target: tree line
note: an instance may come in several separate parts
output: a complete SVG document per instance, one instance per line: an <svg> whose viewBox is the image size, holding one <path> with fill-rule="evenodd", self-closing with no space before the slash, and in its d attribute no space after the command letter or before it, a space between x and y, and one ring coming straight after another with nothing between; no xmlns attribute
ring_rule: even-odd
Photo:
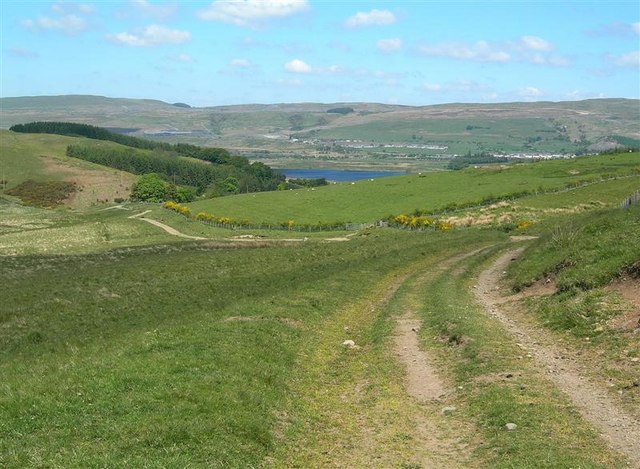
<svg viewBox="0 0 640 469"><path fill-rule="evenodd" d="M165 180L176 185L194 186L199 194L209 191L209 195L223 195L231 193L275 190L285 177L268 166L259 162L250 163L247 158L230 154L226 149L205 147L182 143L174 144L153 141L115 133L103 128L86 124L63 122L33 122L25 124L16 124L9 130L25 133L45 133L69 136L78 136L92 139L110 141L129 147L124 149L112 148L100 148L91 145L79 144L70 145L67 149L67 155L136 174L158 173ZM212 163L208 165L180 158L189 157Z"/></svg>

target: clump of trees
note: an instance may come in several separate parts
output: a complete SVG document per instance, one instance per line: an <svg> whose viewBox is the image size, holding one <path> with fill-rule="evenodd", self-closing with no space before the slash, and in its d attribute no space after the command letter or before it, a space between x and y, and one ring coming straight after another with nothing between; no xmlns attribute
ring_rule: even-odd
<svg viewBox="0 0 640 469"><path fill-rule="evenodd" d="M290 178L285 181L281 182L278 186L277 190L283 190L303 188L312 188L324 186L329 184L326 178L307 179L303 178Z"/></svg>
<svg viewBox="0 0 640 469"><path fill-rule="evenodd" d="M327 110L326 112L329 113L341 114L344 115L355 112L353 108L349 107L335 107L337 108L332 108Z"/></svg>
<svg viewBox="0 0 640 469"><path fill-rule="evenodd" d="M456 155L448 164L448 169L455 170L463 169L472 165L484 164L501 163L509 162L508 158L494 156L493 154L486 152L472 154L469 151L466 155Z"/></svg>
<svg viewBox="0 0 640 469"><path fill-rule="evenodd" d="M133 185L131 196L132 200L158 203L165 201L171 201L181 203L186 203L195 200L196 196L196 189L189 187L179 187L164 180L156 173L148 173L141 176Z"/></svg>

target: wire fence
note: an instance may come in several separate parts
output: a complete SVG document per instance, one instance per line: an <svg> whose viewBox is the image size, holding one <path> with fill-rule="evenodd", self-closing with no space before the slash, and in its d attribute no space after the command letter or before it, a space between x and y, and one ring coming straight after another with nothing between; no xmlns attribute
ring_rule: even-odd
<svg viewBox="0 0 640 469"><path fill-rule="evenodd" d="M621 202L620 207L623 208L628 208L631 206L640 202L640 190L628 196Z"/></svg>

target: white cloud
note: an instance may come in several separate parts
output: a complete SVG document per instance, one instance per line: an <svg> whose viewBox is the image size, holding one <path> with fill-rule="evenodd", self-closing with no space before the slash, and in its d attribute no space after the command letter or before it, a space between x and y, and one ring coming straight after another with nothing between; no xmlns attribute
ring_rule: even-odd
<svg viewBox="0 0 640 469"><path fill-rule="evenodd" d="M435 56L452 58L460 60L468 60L484 62L507 62L511 60L511 55L501 48L484 41L479 41L472 45L461 43L443 43L435 45L423 45L418 49L422 54L428 56Z"/></svg>
<svg viewBox="0 0 640 469"><path fill-rule="evenodd" d="M111 41L123 45L137 47L144 47L155 46L163 44L179 44L187 42L191 39L191 35L188 31L174 30L158 25L151 25L133 33L125 32L114 34L110 34L105 37Z"/></svg>
<svg viewBox="0 0 640 469"><path fill-rule="evenodd" d="M51 10L55 13L61 15L72 13L76 13L86 15L90 14L94 12L94 8L92 5L84 4L80 4L65 2L58 2L60 3L55 3L51 6Z"/></svg>
<svg viewBox="0 0 640 469"><path fill-rule="evenodd" d="M520 40L521 44L527 49L539 51L549 51L553 49L552 44L545 40L539 37L535 36L523 36Z"/></svg>
<svg viewBox="0 0 640 469"><path fill-rule="evenodd" d="M239 58L235 58L231 60L230 64L232 67L245 68L250 67L251 63L246 59Z"/></svg>
<svg viewBox="0 0 640 469"><path fill-rule="evenodd" d="M393 13L387 10L380 10L374 9L368 12L359 12L345 20L345 26L349 28L353 28L376 25L387 25L395 23L397 19Z"/></svg>
<svg viewBox="0 0 640 469"><path fill-rule="evenodd" d="M377 41L376 46L378 50L385 53L389 53L396 52L402 49L403 45L403 41L398 38L393 38L389 39L384 39Z"/></svg>
<svg viewBox="0 0 640 469"><path fill-rule="evenodd" d="M540 97L544 95L544 92L537 88L535 87L529 86L520 90L518 93L519 96L526 99L531 99Z"/></svg>
<svg viewBox="0 0 640 469"><path fill-rule="evenodd" d="M45 31L56 31L68 35L76 35L88 29L89 25L86 16L91 14L95 10L92 6L84 4L68 3L59 2L52 4L51 9L53 16L40 16L35 19L26 19L19 22L22 26L34 32Z"/></svg>
<svg viewBox="0 0 640 469"><path fill-rule="evenodd" d="M640 22L631 23L613 22L587 32L588 34L595 37L608 37L612 36L627 37L633 35L640 35Z"/></svg>
<svg viewBox="0 0 640 469"><path fill-rule="evenodd" d="M286 63L284 66L285 70L294 73L311 73L313 68L303 61L298 59L295 59Z"/></svg>
<svg viewBox="0 0 640 469"><path fill-rule="evenodd" d="M255 27L270 19L287 17L304 11L308 8L308 4L307 0L216 0L208 7L198 12L198 17L203 20L212 21L221 21L245 27Z"/></svg>
<svg viewBox="0 0 640 469"><path fill-rule="evenodd" d="M537 36L523 36L517 40L500 43L492 43L482 40L471 44L459 42L452 42L436 44L425 44L419 47L419 51L422 55L451 58L455 59L482 62L493 62L502 63L514 61L522 61L538 65L553 66L566 66L570 63L568 58L548 53L555 48L553 44Z"/></svg>
<svg viewBox="0 0 640 469"><path fill-rule="evenodd" d="M618 56L608 56L607 59L612 63L617 66L622 67L640 67L640 51L634 51L629 53Z"/></svg>
<svg viewBox="0 0 640 469"><path fill-rule="evenodd" d="M87 21L83 18L74 14L69 14L53 18L51 17L41 16L34 20L28 19L21 22L23 26L35 32L45 30L60 31L67 35L75 35L85 30L88 26Z"/></svg>
<svg viewBox="0 0 640 469"><path fill-rule="evenodd" d="M566 66L569 64L569 60L567 58L559 56L552 56L546 55L542 53L526 53L521 56L527 62L538 65L548 65L560 67Z"/></svg>
<svg viewBox="0 0 640 469"><path fill-rule="evenodd" d="M174 15L177 10L177 6L175 3L159 4L153 4L146 0L130 0L130 2L137 12L144 16L151 16L161 20L166 19Z"/></svg>

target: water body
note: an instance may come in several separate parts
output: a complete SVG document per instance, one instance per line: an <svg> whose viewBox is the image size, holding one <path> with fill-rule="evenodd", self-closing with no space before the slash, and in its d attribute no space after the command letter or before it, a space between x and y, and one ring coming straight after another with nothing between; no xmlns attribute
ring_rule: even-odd
<svg viewBox="0 0 640 469"><path fill-rule="evenodd" d="M329 181L340 182L347 182L365 179L371 179L389 176L403 175L407 172L387 171L344 170L336 169L290 169L284 168L277 170L289 178L294 178L315 179L324 178Z"/></svg>

